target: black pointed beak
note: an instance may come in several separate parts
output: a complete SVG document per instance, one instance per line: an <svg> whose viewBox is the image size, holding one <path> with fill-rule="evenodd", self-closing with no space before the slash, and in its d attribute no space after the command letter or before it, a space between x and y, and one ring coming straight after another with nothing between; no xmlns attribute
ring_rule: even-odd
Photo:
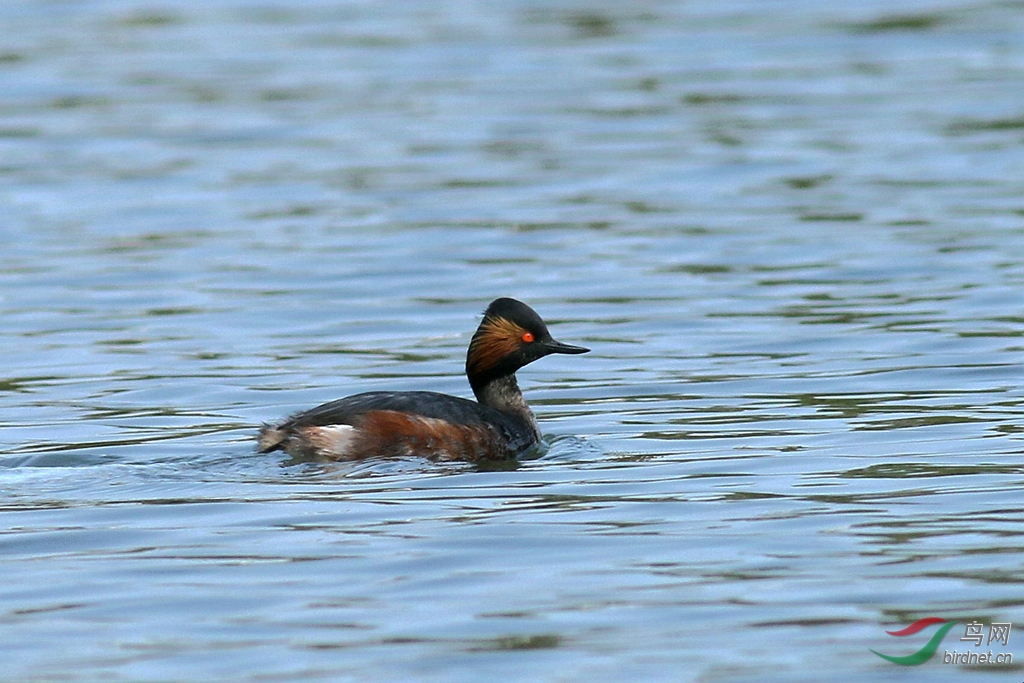
<svg viewBox="0 0 1024 683"><path fill-rule="evenodd" d="M590 349L580 346L576 346L559 342L553 339L544 342L544 347L547 353L576 354L582 354L590 351Z"/></svg>

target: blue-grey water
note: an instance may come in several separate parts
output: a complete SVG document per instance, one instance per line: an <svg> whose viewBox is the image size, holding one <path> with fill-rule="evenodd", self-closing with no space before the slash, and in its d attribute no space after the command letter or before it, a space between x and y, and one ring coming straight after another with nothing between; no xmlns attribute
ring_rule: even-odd
<svg viewBox="0 0 1024 683"><path fill-rule="evenodd" d="M0 4L0 638L2 681L890 681L1024 680L1024 608L1024 4L998 1L501 2L9 1ZM468 339L488 301L504 294L526 300L549 320L556 338L594 348L590 355L546 358L519 373L548 441L546 453L506 469L408 459L315 465L252 452L256 425L333 398L369 389L426 389L469 395L461 369ZM935 629L901 638L884 633L931 615L958 622L932 659L917 667L892 664L869 651L906 656L922 647ZM961 642L970 622L1014 624L1007 645ZM944 650L1010 653L1016 661L986 666L943 664Z"/></svg>

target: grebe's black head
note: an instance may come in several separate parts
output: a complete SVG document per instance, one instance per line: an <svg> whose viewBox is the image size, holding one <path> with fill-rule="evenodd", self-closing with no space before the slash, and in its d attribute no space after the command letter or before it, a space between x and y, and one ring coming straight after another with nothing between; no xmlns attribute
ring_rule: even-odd
<svg viewBox="0 0 1024 683"><path fill-rule="evenodd" d="M516 370L550 353L578 354L588 352L587 348L562 343L553 339L544 322L534 310L522 302L509 298L499 298L492 302L485 311L483 320L472 338L467 355L466 372L474 389L481 387L499 377L514 374Z"/></svg>

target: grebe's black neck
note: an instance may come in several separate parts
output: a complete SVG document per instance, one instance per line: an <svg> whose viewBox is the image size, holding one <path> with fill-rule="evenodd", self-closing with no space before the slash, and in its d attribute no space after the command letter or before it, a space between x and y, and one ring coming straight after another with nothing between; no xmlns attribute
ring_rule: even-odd
<svg viewBox="0 0 1024 683"><path fill-rule="evenodd" d="M527 305L513 299L501 298L493 301L484 313L484 317L470 342L466 358L466 374L478 402L482 405L500 412L521 423L539 439L540 435L536 421L517 384L515 372L524 366L551 353L575 354L588 352L586 348L562 343L554 340L540 316Z"/></svg>
<svg viewBox="0 0 1024 683"><path fill-rule="evenodd" d="M540 433L536 420L524 397L518 385L515 374L508 374L500 376L485 383L479 383L471 381L472 388L478 402L483 405L520 419L530 427L539 439Z"/></svg>

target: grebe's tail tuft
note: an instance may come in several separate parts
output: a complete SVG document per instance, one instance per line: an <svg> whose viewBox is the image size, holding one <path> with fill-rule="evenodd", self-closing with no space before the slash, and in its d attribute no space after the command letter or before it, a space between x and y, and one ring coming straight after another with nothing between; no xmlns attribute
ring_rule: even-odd
<svg viewBox="0 0 1024 683"><path fill-rule="evenodd" d="M287 437L287 433L283 430L274 425L264 423L259 432L257 443L257 452L262 453L268 453L283 448L283 444Z"/></svg>

